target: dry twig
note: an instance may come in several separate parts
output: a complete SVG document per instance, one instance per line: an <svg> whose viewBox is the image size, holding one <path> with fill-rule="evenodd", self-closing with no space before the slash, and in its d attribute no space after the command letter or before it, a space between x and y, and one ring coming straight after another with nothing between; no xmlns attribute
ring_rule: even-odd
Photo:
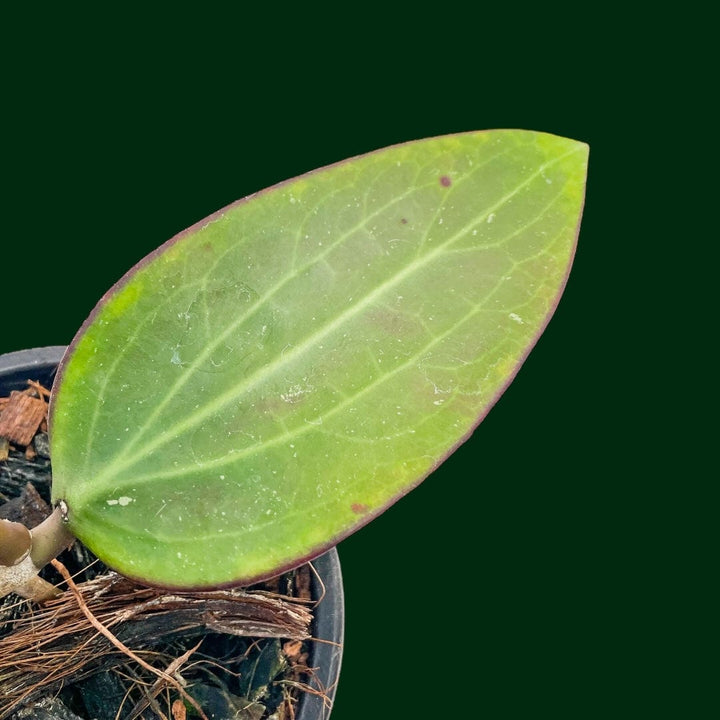
<svg viewBox="0 0 720 720"><path fill-rule="evenodd" d="M92 626L122 653L126 655L143 668L156 675L162 681L175 688L181 696L189 702L196 709L203 720L208 719L196 701L189 695L175 677L171 673L175 670L171 670L172 664L167 671L159 670L146 662L117 638L109 629L99 621L89 609L71 576L63 564L54 558L51 563L61 575L76 598L80 609Z"/></svg>
<svg viewBox="0 0 720 720"><path fill-rule="evenodd" d="M119 575L109 573L76 586L79 597L95 619L126 647L132 647L135 655L146 655L153 644L174 637L197 637L209 631L252 637L309 638L311 613L303 603L265 592L236 590L171 593L141 586ZM0 695L3 699L0 720L7 718L20 707L71 682L76 682L97 672L122 665L128 658L81 611L76 595L66 593L12 622L12 627L3 627L4 636L0 638Z"/></svg>

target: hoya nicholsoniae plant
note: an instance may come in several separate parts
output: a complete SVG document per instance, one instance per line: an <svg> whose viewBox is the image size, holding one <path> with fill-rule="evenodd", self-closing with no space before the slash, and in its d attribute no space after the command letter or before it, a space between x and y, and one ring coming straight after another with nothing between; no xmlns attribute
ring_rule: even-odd
<svg viewBox="0 0 720 720"><path fill-rule="evenodd" d="M49 413L55 514L31 534L22 526L1 523L0 589L41 598L36 571L76 536L113 569L147 584L176 588L199 588L251 583L313 558L371 520L427 476L468 437L513 378L556 307L572 262L583 204L588 148L580 142L540 132L495 130L431 138L383 149L287 181L229 206L174 237L136 265L100 301L70 345L55 380Z"/></svg>

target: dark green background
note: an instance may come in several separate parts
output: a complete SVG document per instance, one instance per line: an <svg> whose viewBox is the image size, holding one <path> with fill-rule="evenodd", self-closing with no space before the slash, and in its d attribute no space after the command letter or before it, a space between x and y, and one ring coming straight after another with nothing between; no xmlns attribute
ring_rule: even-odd
<svg viewBox="0 0 720 720"><path fill-rule="evenodd" d="M0 352L68 342L101 295L138 260L172 235L239 197L319 166L397 142L458 131L498 127L534 128L583 140L591 145L587 202L575 265L559 310L517 378L469 442L423 485L339 547L345 580L347 620L344 666L332 720L412 718L644 717L649 697L665 694L646 668L662 651L652 593L656 570L665 558L663 532L652 520L662 484L649 491L642 462L631 450L649 407L627 390L620 369L638 373L653 336L641 295L630 290L646 228L638 214L646 176L655 174L647 134L662 55L642 55L630 38L645 26L608 23L591 42L578 17L516 14L471 19L449 7L434 15L311 18L303 15L165 17L161 22L138 16L22 18L6 26L4 108L2 116L3 219L0 240Z"/></svg>

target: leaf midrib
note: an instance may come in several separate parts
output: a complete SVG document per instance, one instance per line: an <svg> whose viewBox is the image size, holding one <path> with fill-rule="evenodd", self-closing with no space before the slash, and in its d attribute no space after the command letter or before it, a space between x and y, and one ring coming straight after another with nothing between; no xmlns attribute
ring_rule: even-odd
<svg viewBox="0 0 720 720"><path fill-rule="evenodd" d="M490 213L495 212L550 167L577 152L575 148L542 164L539 168L488 208L484 210L441 244L403 268L334 319L320 328L300 343L268 365L262 367L185 419L164 430L163 434L146 443L131 457L127 457L128 445L123 450L124 461L119 459L107 465L95 481L107 481L123 470L137 463L149 453L166 444L184 432L194 427L232 401L240 394L291 361L300 356L351 318L369 306L389 290L420 270L487 218Z"/></svg>
<svg viewBox="0 0 720 720"><path fill-rule="evenodd" d="M318 428L310 422L285 431L269 439L238 450L232 450L228 453L213 459L195 463L191 466L174 467L165 471L157 471L133 477L133 485L143 484L153 479L162 479L179 476L191 470L211 470L233 464L239 460L259 453L268 448L297 438L305 433ZM345 396L322 415L323 421L330 419L384 382L411 366L437 344L449 337L460 327L481 311L487 311L486 306L502 286L498 284L481 302L473 306L470 312L446 331L433 337L429 342L393 369L387 371L349 396ZM500 243L505 242L541 220L547 212L563 195L561 188L540 211L531 222L509 234ZM537 253L512 262L510 272L514 272L524 264L548 252L548 248L568 229L563 226ZM522 309L530 302L529 298L521 306L515 306L514 310ZM466 249L477 253L478 247ZM539 285L532 298L540 291Z"/></svg>
<svg viewBox="0 0 720 720"><path fill-rule="evenodd" d="M300 274L322 261L347 239L360 230L371 220L415 192L431 184L427 184L420 186L413 186L374 211L341 235L332 243L323 247L323 250L298 268L293 267L291 272L278 281L260 297L241 315L232 322L206 346L200 354L183 368L183 372L171 387L166 390L152 412L129 441L122 449L122 456L126 456L144 436L147 430L187 382L192 379L193 373L201 367L233 332L250 318L290 282ZM145 321L142 321L128 339L121 353L119 353L108 374L99 397L101 397L113 374L125 353L125 349L136 340ZM98 401L93 419L93 426L102 403ZM91 453L87 452L87 458L91 458ZM89 433L90 443L93 433Z"/></svg>
<svg viewBox="0 0 720 720"><path fill-rule="evenodd" d="M260 297L239 317L209 343L203 352L184 368L182 373L171 387L167 388L151 413L120 452L118 459L126 456L144 436L154 421L188 381L192 378L193 374L232 333L258 311L286 285L299 275L323 260L348 238L366 226L370 221L409 196L434 184L434 180L418 186L411 185L408 190L395 197L363 218L351 228L343 233L334 241L297 269L293 262L291 271ZM142 322L128 340L112 365L99 395L92 421L93 429L96 424L102 397L112 375L119 364L127 348L137 339ZM473 174L497 158L509 152L506 147L499 152L491 155L473 169ZM300 229L294 241L296 250L299 240ZM86 461L90 459L92 453L86 452ZM93 433L89 434L89 443L92 443Z"/></svg>

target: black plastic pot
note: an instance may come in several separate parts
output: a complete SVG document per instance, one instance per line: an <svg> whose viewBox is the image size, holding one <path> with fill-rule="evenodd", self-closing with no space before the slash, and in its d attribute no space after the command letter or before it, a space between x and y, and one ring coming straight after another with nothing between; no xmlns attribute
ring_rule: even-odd
<svg viewBox="0 0 720 720"><path fill-rule="evenodd" d="M304 692L299 704L296 720L329 720L341 665L344 628L344 601L341 570L337 551L333 548L313 561L313 566L317 572L317 577L313 576L312 592L314 600L321 600L315 609L311 636L319 642L311 642L311 655L308 662L309 667L315 668L315 686L324 690L325 698ZM62 346L51 346L0 355L0 396L8 395L11 390L20 390L27 387L27 380L36 380L46 387L51 387L57 367L66 348Z"/></svg>

